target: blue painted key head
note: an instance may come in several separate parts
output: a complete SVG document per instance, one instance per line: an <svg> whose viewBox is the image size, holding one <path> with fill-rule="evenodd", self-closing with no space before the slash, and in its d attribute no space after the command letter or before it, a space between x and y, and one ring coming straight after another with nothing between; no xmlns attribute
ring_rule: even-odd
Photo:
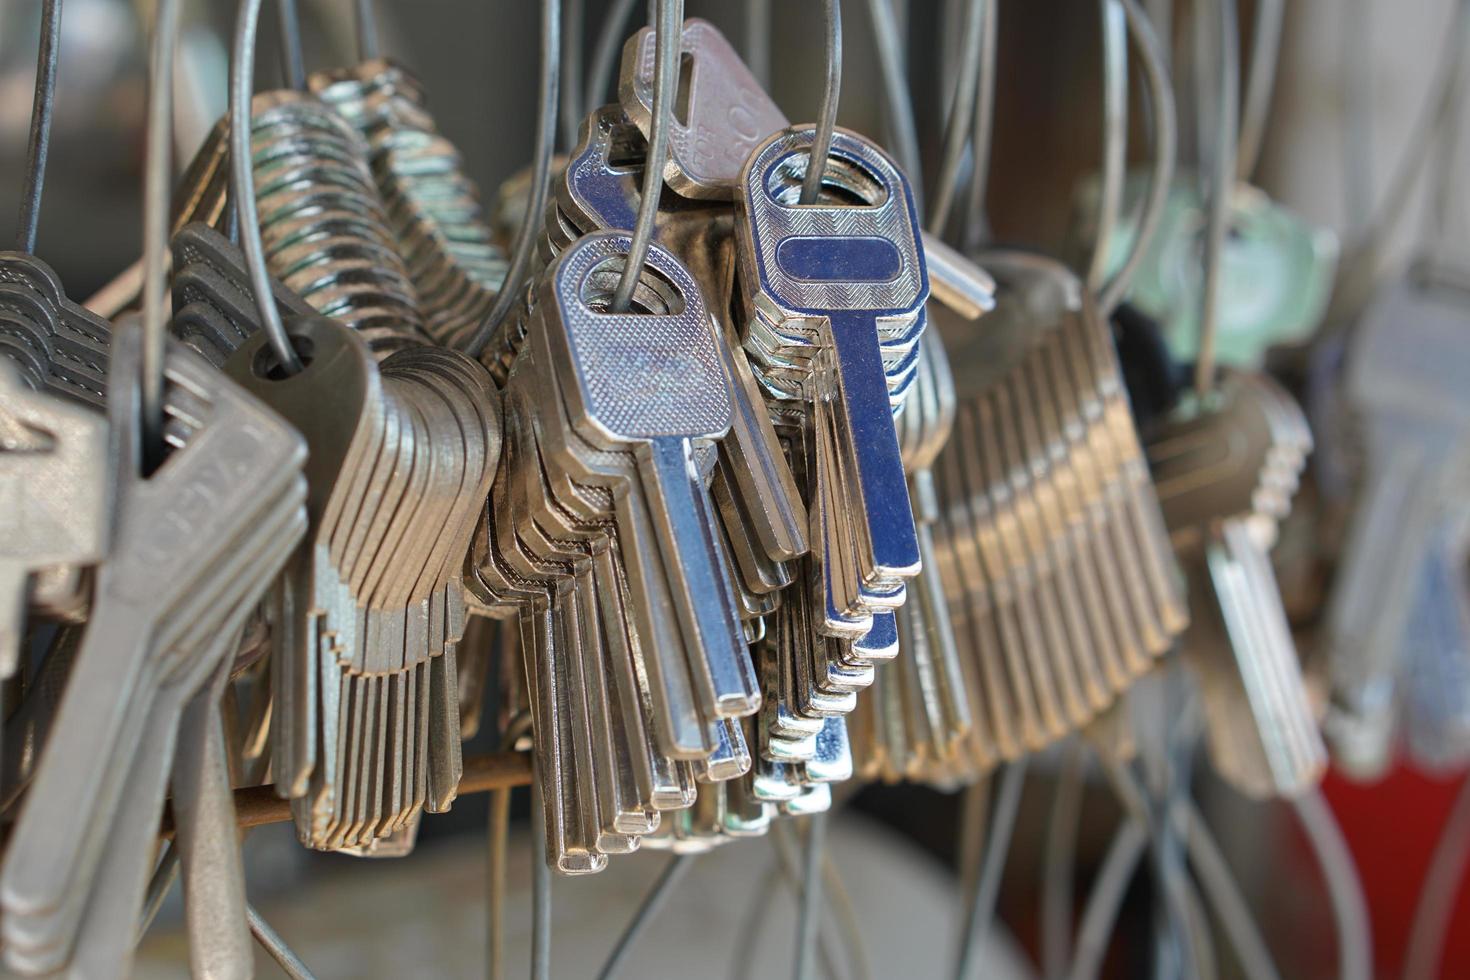
<svg viewBox="0 0 1470 980"><path fill-rule="evenodd" d="M634 292L634 308L622 314L607 311L631 241L625 232L599 232L581 237L560 255L544 277L540 302L546 339L572 415L611 440L648 440L668 437L719 438L728 432L732 418L731 397L718 344L722 343L693 276L674 256L656 244L651 247L640 284Z"/></svg>
<svg viewBox="0 0 1470 980"><path fill-rule="evenodd" d="M777 132L754 150L744 169L738 202L737 232L743 249L747 290L764 312L787 318L818 315L831 311L870 312L876 316L908 316L921 309L929 294L928 275L920 239L921 227L908 182L895 162L867 138L843 129L836 132L827 164L823 193L813 205L797 204L815 130L810 125Z"/></svg>

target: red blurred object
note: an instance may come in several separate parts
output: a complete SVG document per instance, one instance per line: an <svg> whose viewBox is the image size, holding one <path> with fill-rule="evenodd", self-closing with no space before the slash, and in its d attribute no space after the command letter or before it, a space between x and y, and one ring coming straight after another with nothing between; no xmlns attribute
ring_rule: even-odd
<svg viewBox="0 0 1470 980"><path fill-rule="evenodd" d="M1466 774L1433 776L1399 765L1384 780L1369 784L1352 782L1334 773L1325 780L1323 790L1340 823L1359 867L1370 910L1376 959L1374 977L1400 976L1407 939L1424 875L1443 826ZM1438 974L1442 978L1470 977L1470 899L1463 875Z"/></svg>

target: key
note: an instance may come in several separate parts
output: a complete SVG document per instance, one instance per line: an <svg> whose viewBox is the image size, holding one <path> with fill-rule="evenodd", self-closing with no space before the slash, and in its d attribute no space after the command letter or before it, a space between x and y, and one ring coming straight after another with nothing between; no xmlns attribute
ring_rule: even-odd
<svg viewBox="0 0 1470 980"><path fill-rule="evenodd" d="M936 304L930 306L956 364L955 381L959 404L953 440L936 462L938 569L950 598L949 609L962 659L973 664L966 675L971 713L990 722L966 743L974 765L985 766L997 750L1003 759L1086 725L1144 671L1186 619L1170 573L1163 531L1146 473L1140 478L1141 455L1116 379L1116 362L1096 333L1080 283L1061 267L1033 256L996 252L983 258L1000 280L1000 305L977 329Z"/></svg>
<svg viewBox="0 0 1470 980"><path fill-rule="evenodd" d="M1306 430L1299 408L1294 421L1285 417L1288 397L1263 376L1226 374L1211 402L1192 413L1187 408L1165 422L1148 446L1160 501L1178 553L1190 570L1195 629L1184 635L1185 656L1200 676L1211 756L1222 777L1247 794L1260 797L1297 795L1318 783L1327 760L1266 550L1275 539L1275 524L1289 505L1289 491L1282 502L1277 489L1295 480L1309 448L1295 444L1295 434Z"/></svg>
<svg viewBox="0 0 1470 980"><path fill-rule="evenodd" d="M108 457L107 421L92 410L26 386L18 369L0 358L0 418L20 441L16 444L0 445L0 474L6 526L0 533L0 586L7 594L0 617L0 677L9 677L16 671L24 630L28 584L31 574L51 564L92 565L103 559L110 539L111 494L105 462Z"/></svg>
<svg viewBox="0 0 1470 980"><path fill-rule="evenodd" d="M866 206L817 205L800 209L773 195L793 191L777 183L805 162L802 148L810 142L810 132L794 131L769 139L747 164L745 181L737 202L737 233L742 251L742 278L758 320L794 342L756 343L752 355L775 367L784 351L801 345L798 334L816 327L832 347L840 393L838 428L844 454L861 445L865 450L853 460L854 540L829 541L823 548L834 560L852 563L866 588L881 589L918 573L918 546L908 505L908 494L889 408L881 343L919 319L928 289L913 207L903 176L874 146L849 133L840 133L835 144L851 177L869 194ZM860 606L859 594L830 595L828 603L844 614ZM843 234L831 234L837 221Z"/></svg>
<svg viewBox="0 0 1470 980"><path fill-rule="evenodd" d="M44 262L24 252L0 251L0 334L0 351L16 363L28 385L99 408L104 408L110 329L108 323L68 300L58 277Z"/></svg>
<svg viewBox="0 0 1470 980"><path fill-rule="evenodd" d="M1470 464L1465 397L1470 370L1470 349L1463 340L1465 309L1461 286L1428 270L1385 289L1367 311L1350 347L1345 383L1347 402L1361 417L1368 467L1359 503L1353 515L1326 614L1333 702L1327 725L1336 758L1358 775L1370 776L1389 764L1400 645L1414 590L1435 527L1460 496Z"/></svg>
<svg viewBox="0 0 1470 980"><path fill-rule="evenodd" d="M728 343L718 345L732 390L732 432L721 444L721 452L729 457L755 533L772 561L786 561L805 552L805 511L761 401L755 378L738 346ZM557 183L556 211L584 231L632 229L635 220L639 189L637 172L622 163L619 155L642 154L642 148L627 150L621 146L637 134L615 106L594 111L562 180ZM735 336L734 323L725 315L733 290L735 260L732 244L733 227L727 208L683 206L661 210L656 239L696 274L704 288L706 304L728 339Z"/></svg>
<svg viewBox="0 0 1470 980"><path fill-rule="evenodd" d="M314 72L308 79L308 88L358 129L367 144L372 171L399 251L406 259L407 271L418 295L427 331L440 345L458 348L489 311L508 271L508 261L494 240L480 203L479 189L465 174L456 146L439 134L426 106L422 85L406 68L392 61L373 59L347 69Z"/></svg>
<svg viewBox="0 0 1470 980"><path fill-rule="evenodd" d="M884 674L876 680L874 696L861 702L872 707L870 741L853 737L854 750L872 751L880 756L858 762L892 781L904 777L931 783L951 779L950 766L972 726L966 676L960 662L934 541L935 526L941 516L932 463L951 435L956 404L953 377L939 336L931 331L924 336L920 376L908 409L896 420L920 545L922 568L912 599L897 611L902 677Z"/></svg>
<svg viewBox="0 0 1470 980"><path fill-rule="evenodd" d="M190 223L177 231L171 241L172 268L170 333L219 368L247 337L260 329L258 309L243 252L222 235L202 223ZM313 307L273 278L271 287L282 318L312 314Z"/></svg>
<svg viewBox="0 0 1470 980"><path fill-rule="evenodd" d="M379 358L401 348L427 343L416 294L394 238L368 164L368 150L359 133L329 107L303 93L284 91L258 94L252 101L252 165L262 237L269 269L320 313L340 319L362 333Z"/></svg>
<svg viewBox="0 0 1470 980"><path fill-rule="evenodd" d="M729 431L730 407L717 341L695 285L671 258L661 255L655 267L675 291L668 301L684 309L658 318L601 313L583 298L584 280L617 256L623 237L604 234L586 237L558 260L543 288L542 313L560 322L546 322L544 351L550 364L556 349L568 415L585 440L630 446L646 469L630 487L649 506L657 545L669 578L687 649L703 664L713 685L704 708L714 717L737 717L756 708L758 697L731 595L722 586L717 557L708 535L707 497L691 478L691 440L717 440ZM629 369L638 370L648 388L642 393L616 388L610 380Z"/></svg>
<svg viewBox="0 0 1470 980"><path fill-rule="evenodd" d="M1470 612L1464 575L1465 517L1448 517L1436 536L1441 543L1425 559L1414 607L1405 629L1402 677L1404 690L1402 726L1408 751L1426 770L1445 771L1458 767L1470 752L1470 708L1467 699L1470 659Z"/></svg>
<svg viewBox="0 0 1470 980"><path fill-rule="evenodd" d="M743 733L721 714L740 702L719 702L718 690L732 690L753 709L758 698L723 548L724 539L706 485L717 463L711 449L720 428L690 436L672 434L730 411L726 375L714 349L719 336L687 271L661 250L654 257L664 279L649 279L634 298L642 311L616 318L600 312L598 294L627 237L602 233L579 241L556 261L541 288L524 347L510 371L505 394L518 434L496 483L495 515L488 515L474 555L476 601L515 606L551 627L529 659L538 740L562 767L543 787L549 861L566 874L601 870L608 854L631 850L651 836L676 834L665 812L699 805L693 779L735 779L751 765ZM685 538L676 552L660 547L654 508L668 506L643 489L636 443L648 438L628 425L648 426L684 443L681 462L664 470L687 486L700 539ZM634 347L601 350L594 328L613 329L645 343L657 340L660 321L681 366L697 368L706 387L697 398L680 394L671 375L663 402L632 404L608 399L606 386L616 364L639 364L646 379L659 379L658 364ZM719 611L715 652L685 645L706 640L672 609L680 592ZM693 583L691 566L704 569L705 584ZM704 813L698 818L712 829L718 822ZM694 693L705 685L714 697Z"/></svg>
<svg viewBox="0 0 1470 980"><path fill-rule="evenodd" d="M621 787L626 800L638 800L645 810L639 819L645 824L653 819L648 813L668 805L686 805L681 791L671 783L671 765L654 749L653 724L644 670L636 666L644 661L635 630L626 613L623 580L615 543L616 527L609 521L584 523L560 507L549 484L545 483L544 460L539 460L526 475L528 504L538 527L533 530L584 542L591 565L591 579L580 586L595 593L598 606L588 614L601 617L602 657L588 658L587 668L597 677L606 672L612 679L606 710L614 716L615 751L627 757L616 762L620 778L631 778L637 789ZM526 405L520 384L524 376L516 373L507 391L507 398ZM532 422L526 441L539 459L540 448L534 437L537 426ZM522 408L522 419L535 419L534 408ZM529 452L520 458L531 461Z"/></svg>
<svg viewBox="0 0 1470 980"><path fill-rule="evenodd" d="M736 198L744 166L754 148L767 138L791 124L768 94L763 91L732 45L712 24L699 18L686 19L681 37L682 61L690 77L681 86L681 104L688 108L671 116L669 150L663 179L673 190L687 198L729 200ZM970 321L992 307L995 285L988 274L933 235L922 233L928 275L935 300ZM625 43L619 82L619 99L627 116L646 138L651 130L655 43L652 28L643 28Z"/></svg>
<svg viewBox="0 0 1470 980"><path fill-rule="evenodd" d="M421 809L446 810L456 794L461 769L455 649L464 625L459 567L496 465L500 439L499 405L485 369L458 353L430 348L406 349L374 366L365 351L334 321L310 317L291 321L294 329L315 351L309 371L280 381L259 377L254 365L266 349L263 335L251 335L226 368L298 424L314 449L311 465L313 548L293 570L282 667L278 675L277 784L291 797L302 839L318 849L361 848L406 826ZM337 393L331 415L322 411L316 396L323 386Z"/></svg>
<svg viewBox="0 0 1470 980"><path fill-rule="evenodd" d="M64 961L103 847L106 823L116 811L124 777L140 743L159 738L168 746L190 684L180 681L155 712L148 707L180 658L170 655L176 640L189 653L189 629L206 636L228 607L212 603L256 582L239 568L266 545L282 561L300 532L293 525L304 491L299 472L305 449L295 432L236 387L222 382L191 354L175 350L168 359L174 411L187 408L188 438L149 479L138 475L135 426L140 336L129 327L113 338L110 412L116 459L116 530L110 555L99 571L93 615L15 835L23 848L9 852L0 880L8 958L25 969L55 969ZM207 677L198 657L182 661ZM154 790L145 782L136 791L153 800ZM168 768L167 757L149 763ZM267 560L261 586L270 574Z"/></svg>

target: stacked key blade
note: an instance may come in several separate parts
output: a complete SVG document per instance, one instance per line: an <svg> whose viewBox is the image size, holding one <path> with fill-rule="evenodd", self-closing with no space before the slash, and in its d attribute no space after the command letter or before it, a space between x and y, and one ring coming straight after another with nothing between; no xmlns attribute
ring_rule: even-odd
<svg viewBox="0 0 1470 980"><path fill-rule="evenodd" d="M67 969L80 976L127 973L172 769L181 833L199 811L185 804L175 749L202 736L189 719L211 720L219 689L209 679L228 673L242 627L304 531L303 442L297 433L242 389L219 378L204 361L175 344L167 350L165 398L171 449L160 468L144 475L136 420L140 409L141 330L129 322L111 338L107 396L113 472L99 471L114 493L114 532L101 565L88 623L11 839L0 881L7 965L31 975ZM211 873L239 876L238 852L226 847L234 868L216 866Z"/></svg>
<svg viewBox="0 0 1470 980"><path fill-rule="evenodd" d="M607 308L629 241L610 232L581 237L543 275L523 348L506 383L507 445L472 558L477 597L489 607L513 607L519 615L545 812L549 862L567 874L602 870L607 854L630 851L660 824L660 811L691 806L696 778L715 782L744 774L750 762L739 720L760 703L700 457L730 430L730 395L716 333L694 279L674 258L655 246L627 314ZM632 387L623 379L630 370L641 380Z"/></svg>
<svg viewBox="0 0 1470 980"><path fill-rule="evenodd" d="M361 135L328 105L304 93L286 91L257 94L252 103L251 135L252 165L262 238L270 271L323 315L334 317L358 331L380 358L405 347L428 343L419 300L368 164L368 149Z"/></svg>
<svg viewBox="0 0 1470 980"><path fill-rule="evenodd" d="M183 317L174 329L307 433L311 449L311 546L293 561L269 613L274 650L271 767L278 791L292 799L299 837L310 847L378 855L410 849L420 812L445 810L456 796L461 769L456 654L466 615L460 577L462 561L499 458L500 398L485 368L463 355L431 345L408 264L428 282L445 275L454 254L409 252L391 221L371 166L391 152L399 130L406 146L433 128L411 112L423 99L402 95L406 76L384 65L359 69L374 83L364 95L373 111L349 103L350 83L335 84L336 109L306 93L280 92L256 96L252 121L252 164L268 267L281 279L274 298L306 346L307 374L282 381L257 377L254 364L265 353L240 252L202 225L187 226L175 236L175 301ZM432 220L452 218L453 201L448 210L417 217L421 231ZM339 110L364 126L379 155ZM330 403L319 403L312 391L332 391ZM400 172L382 175L397 190ZM332 319L301 317L314 308Z"/></svg>
<svg viewBox="0 0 1470 980"><path fill-rule="evenodd" d="M1044 747L1095 719L1165 651L1187 622L1168 540L1121 381L1111 339L1080 279L1056 262L1020 253L989 253L979 259L998 281L998 310L976 326L937 318L951 354L959 403L952 437L934 465L940 505L935 529L940 572L969 693L972 728L954 771L979 776L995 764Z"/></svg>
<svg viewBox="0 0 1470 980"><path fill-rule="evenodd" d="M1184 657L1199 679L1210 757L1219 775L1242 792L1259 798L1297 796L1315 786L1326 768L1326 755L1268 553L1287 514L1313 440L1304 415L1288 393L1264 375L1227 372L1216 390L1165 420L1149 438L1148 455L1164 515L1176 551L1188 575L1192 621L1181 642Z"/></svg>
<svg viewBox="0 0 1470 980"><path fill-rule="evenodd" d="M493 238L481 206L478 188L465 174L455 145L439 133L427 109L424 88L406 68L392 61L372 60L349 69L314 73L309 80L310 89L357 127L367 142L372 172L385 205L389 222L417 293L427 332L442 346L460 347L488 313L504 281L509 264Z"/></svg>
<svg viewBox="0 0 1470 980"><path fill-rule="evenodd" d="M918 548L892 415L902 410L916 374L928 287L917 225L905 180L886 155L854 133L838 132L828 162L829 186L843 186L862 203L836 206L826 197L816 207L794 207L810 153L812 130L794 129L777 134L755 150L744 168L736 221L741 286L749 315L744 346L780 431L784 429L798 483L806 488L814 553L799 564L796 584L784 592L758 656L767 698L760 731L761 759L752 781L751 798L803 810L824 805L828 783L850 777L852 765L845 720L882 663L897 655L898 637L893 611L905 601L905 582L919 571ZM823 268L823 253L838 255L836 271Z"/></svg>
<svg viewBox="0 0 1470 980"><path fill-rule="evenodd" d="M956 408L955 385L943 342L934 330L923 337L917 380L908 410L896 419L924 566L912 585L908 601L897 612L899 656L894 668L878 675L869 696L862 700L854 720L853 745L860 775L889 782L907 780L948 787L964 783L967 769L962 763L964 743L972 725L964 670L961 665L934 545L933 526L939 518L939 503L931 466L951 436Z"/></svg>

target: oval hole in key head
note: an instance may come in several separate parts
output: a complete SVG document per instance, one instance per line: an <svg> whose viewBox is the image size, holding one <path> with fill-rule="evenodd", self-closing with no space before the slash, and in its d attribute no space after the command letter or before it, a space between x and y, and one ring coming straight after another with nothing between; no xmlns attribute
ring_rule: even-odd
<svg viewBox="0 0 1470 980"><path fill-rule="evenodd" d="M888 201L889 191L883 180L860 161L835 148L828 158L817 200L810 207L847 206L861 208L880 208ZM768 170L766 177L766 191L774 202L790 207L798 207L802 183L807 173L810 157L804 150L787 154Z"/></svg>
<svg viewBox="0 0 1470 980"><path fill-rule="evenodd" d="M659 270L645 263L634 290L629 312L655 316L677 316L683 313L686 307L682 291ZM598 313L605 313L610 309L614 293L625 264L624 256L612 255L603 259L587 271L580 284L580 299L588 309Z"/></svg>
<svg viewBox="0 0 1470 980"><path fill-rule="evenodd" d="M267 345L260 348L252 360L251 369L255 376L263 380L281 381L293 376L280 361L273 347ZM303 370L310 365L315 349L314 341L308 336L291 332L291 325L287 324L288 336L300 362Z"/></svg>

